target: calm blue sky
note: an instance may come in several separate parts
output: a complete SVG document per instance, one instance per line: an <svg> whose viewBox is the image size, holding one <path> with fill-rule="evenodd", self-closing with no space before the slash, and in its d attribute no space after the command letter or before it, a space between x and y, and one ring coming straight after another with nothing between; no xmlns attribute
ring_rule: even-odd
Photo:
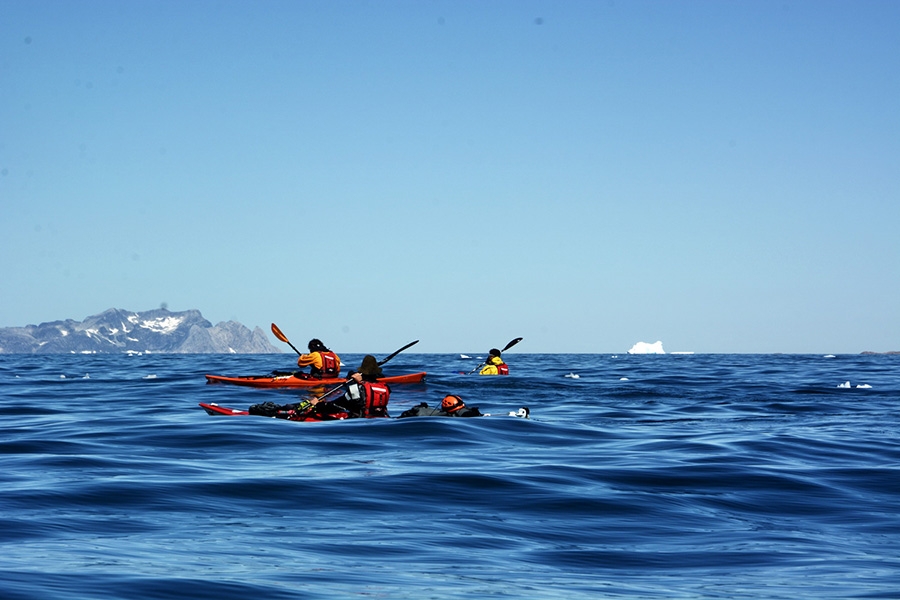
<svg viewBox="0 0 900 600"><path fill-rule="evenodd" d="M900 350L900 1L431 1L399 2L2 0L0 27L0 327L95 315L108 308L199 310L212 322L234 319L252 327L276 322L298 346L317 336L338 352L389 352L416 338L420 352L483 352L522 335L519 352L624 352L636 342L662 340L667 351L847 353Z"/></svg>

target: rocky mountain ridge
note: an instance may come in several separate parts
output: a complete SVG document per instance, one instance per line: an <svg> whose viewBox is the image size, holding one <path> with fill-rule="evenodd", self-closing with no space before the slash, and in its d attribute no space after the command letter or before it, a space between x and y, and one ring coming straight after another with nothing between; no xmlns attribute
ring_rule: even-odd
<svg viewBox="0 0 900 600"><path fill-rule="evenodd" d="M221 322L215 325L203 317L199 310L172 312L164 308L140 312L111 308L97 315L90 316L79 322L70 319L20 327L0 328L0 353L70 353L83 354L106 353L234 353L238 354L277 353L282 351L270 343L264 331L257 326L252 330L235 321Z"/></svg>

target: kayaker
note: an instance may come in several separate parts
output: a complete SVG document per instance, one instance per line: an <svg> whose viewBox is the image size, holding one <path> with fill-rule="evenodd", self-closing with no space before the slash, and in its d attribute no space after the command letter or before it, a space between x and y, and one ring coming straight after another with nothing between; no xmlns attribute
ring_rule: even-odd
<svg viewBox="0 0 900 600"><path fill-rule="evenodd" d="M418 405L403 412L399 418L426 416L459 417L477 417L484 416L477 407L467 407L461 397L457 395L450 394L445 396L442 400L440 408L430 408L427 403L423 402Z"/></svg>
<svg viewBox="0 0 900 600"><path fill-rule="evenodd" d="M352 372L349 377L344 395L333 401L329 402L312 400L314 406L313 410L324 416L339 411L346 411L351 418L370 418L389 417L387 410L390 394L390 387L385 383L378 382L378 378L384 375L375 357L371 355L366 355L357 371Z"/></svg>
<svg viewBox="0 0 900 600"><path fill-rule="evenodd" d="M297 362L298 366L302 368L310 365L310 370L308 377L317 379L328 378L336 378L340 377L341 362L339 357L335 353L331 351L318 339L314 338L309 341L308 346L309 353L299 355ZM304 372L299 375L306 375Z"/></svg>
<svg viewBox="0 0 900 600"><path fill-rule="evenodd" d="M485 366L479 371L479 375L509 375L509 370L507 365L503 360L499 349L494 348L489 351L489 355L485 362Z"/></svg>

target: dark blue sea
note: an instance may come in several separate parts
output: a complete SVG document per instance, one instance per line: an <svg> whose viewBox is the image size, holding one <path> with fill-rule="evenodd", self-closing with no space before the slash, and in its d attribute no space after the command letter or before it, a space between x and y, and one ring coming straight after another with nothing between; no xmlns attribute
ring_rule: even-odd
<svg viewBox="0 0 900 600"><path fill-rule="evenodd" d="M427 383L393 386L392 415L423 401L433 405L451 391L492 416L472 419L427 418L300 423L260 417L208 416L199 401L243 408L260 402L295 403L305 392L206 385L204 373L246 375L293 367L291 355L0 355L0 599L111 599L525 598L530 599L803 599L900 598L900 355L508 355L509 377L460 375L478 363L455 355L403 354L384 366L386 374L426 370ZM530 420L507 416L523 405L531 408Z"/></svg>

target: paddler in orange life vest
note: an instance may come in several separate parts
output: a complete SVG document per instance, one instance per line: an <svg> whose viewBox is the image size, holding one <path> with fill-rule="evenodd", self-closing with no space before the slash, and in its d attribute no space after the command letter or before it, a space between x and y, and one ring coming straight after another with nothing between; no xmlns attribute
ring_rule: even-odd
<svg viewBox="0 0 900 600"><path fill-rule="evenodd" d="M309 353L300 355L297 361L299 367L303 367L310 366L309 377L318 379L327 378L336 378L340 376L341 363L339 358L335 353L331 351L318 339L313 338L308 344Z"/></svg>
<svg viewBox="0 0 900 600"><path fill-rule="evenodd" d="M366 355L357 371L352 372L348 381L345 385L347 390L344 395L331 402L314 402L315 410L323 414L331 414L337 409L345 410L351 418L370 418L389 417L387 410L390 394L390 386L377 380L383 373L374 356Z"/></svg>
<svg viewBox="0 0 900 600"><path fill-rule="evenodd" d="M509 375L509 370L507 364L502 360L500 350L494 348L490 350L488 357L485 362L485 366L479 372L480 375Z"/></svg>

